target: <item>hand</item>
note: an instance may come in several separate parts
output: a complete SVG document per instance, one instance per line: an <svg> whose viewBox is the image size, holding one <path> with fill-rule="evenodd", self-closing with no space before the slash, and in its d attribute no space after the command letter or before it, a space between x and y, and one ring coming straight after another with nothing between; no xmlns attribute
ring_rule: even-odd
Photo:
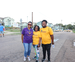
<svg viewBox="0 0 75 75"><path fill-rule="evenodd" d="M54 45L54 42L51 43Z"/></svg>
<svg viewBox="0 0 75 75"><path fill-rule="evenodd" d="M40 44L38 44L38 47L40 47Z"/></svg>
<svg viewBox="0 0 75 75"><path fill-rule="evenodd" d="M22 42L23 44L23 41Z"/></svg>
<svg viewBox="0 0 75 75"><path fill-rule="evenodd" d="M34 44L33 45L34 47Z"/></svg>

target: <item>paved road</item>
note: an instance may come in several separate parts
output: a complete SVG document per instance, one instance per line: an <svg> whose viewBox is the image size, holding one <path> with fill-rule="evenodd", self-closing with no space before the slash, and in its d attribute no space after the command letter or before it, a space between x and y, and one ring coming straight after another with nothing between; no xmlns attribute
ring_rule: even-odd
<svg viewBox="0 0 75 75"><path fill-rule="evenodd" d="M0 36L0 62L23 62L23 58L24 52L23 44L21 42L21 36L19 35L14 35L10 36L11 35L7 36L6 36L2 38ZM65 59L63 59L62 56L63 55L60 55L65 53L61 51L64 49L61 49L65 43L66 39L71 35L73 35L73 33L65 32L54 32L55 40L58 39L60 40L55 41L55 48L51 48L51 60L52 62L57 61L58 61L62 60L62 58L64 62L64 60L67 60ZM34 50L32 46L32 48L30 58L31 58L31 62L35 62L36 61L32 59L34 56ZM40 48L40 56L39 60L41 63L42 55L42 48ZM75 33L74 36L72 37L75 37ZM58 60L59 58L60 60Z"/></svg>
<svg viewBox="0 0 75 75"><path fill-rule="evenodd" d="M65 41L63 45L60 49L60 50L57 55L54 61L59 62L75 62L75 48L74 44L75 40L75 33L73 33L69 35Z"/></svg>

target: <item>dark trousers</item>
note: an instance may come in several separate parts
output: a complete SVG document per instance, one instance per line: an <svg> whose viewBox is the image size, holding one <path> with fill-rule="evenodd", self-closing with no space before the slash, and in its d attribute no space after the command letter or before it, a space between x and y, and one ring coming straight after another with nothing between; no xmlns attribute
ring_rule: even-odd
<svg viewBox="0 0 75 75"><path fill-rule="evenodd" d="M47 58L46 57L46 49L47 51L48 59L50 62L50 54L51 44L42 44L43 54L43 59Z"/></svg>

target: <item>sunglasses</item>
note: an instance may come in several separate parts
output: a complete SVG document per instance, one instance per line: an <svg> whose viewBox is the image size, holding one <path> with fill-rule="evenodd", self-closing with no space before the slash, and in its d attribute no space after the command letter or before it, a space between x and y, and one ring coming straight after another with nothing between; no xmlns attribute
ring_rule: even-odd
<svg viewBox="0 0 75 75"><path fill-rule="evenodd" d="M31 25L33 24L29 24L27 25Z"/></svg>

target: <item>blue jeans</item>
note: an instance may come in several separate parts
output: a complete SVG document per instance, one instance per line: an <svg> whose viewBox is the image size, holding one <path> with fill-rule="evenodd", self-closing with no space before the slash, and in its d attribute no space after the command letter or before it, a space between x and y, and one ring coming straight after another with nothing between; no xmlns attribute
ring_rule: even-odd
<svg viewBox="0 0 75 75"><path fill-rule="evenodd" d="M38 55L39 51L38 49L37 51L37 46L39 45L33 45L33 47L35 51L36 56L36 60L40 59L39 58L39 53Z"/></svg>
<svg viewBox="0 0 75 75"><path fill-rule="evenodd" d="M23 43L24 47L24 55L25 57L30 56L32 43Z"/></svg>

